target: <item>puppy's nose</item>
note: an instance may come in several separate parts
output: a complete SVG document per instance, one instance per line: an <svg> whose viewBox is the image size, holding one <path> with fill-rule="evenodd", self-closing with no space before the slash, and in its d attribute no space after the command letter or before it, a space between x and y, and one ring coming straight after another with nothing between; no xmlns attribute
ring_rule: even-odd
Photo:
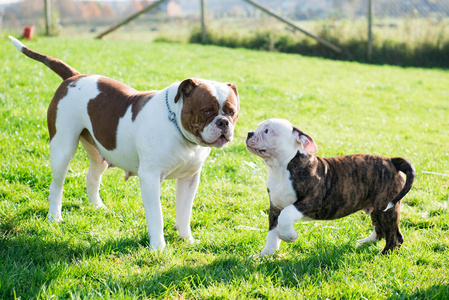
<svg viewBox="0 0 449 300"><path fill-rule="evenodd" d="M227 129L229 126L229 121L227 119L223 118L219 119L216 123L216 124L218 128L224 130L222 129Z"/></svg>
<svg viewBox="0 0 449 300"><path fill-rule="evenodd" d="M249 132L247 136L247 139L250 139L253 135L254 137L254 132Z"/></svg>

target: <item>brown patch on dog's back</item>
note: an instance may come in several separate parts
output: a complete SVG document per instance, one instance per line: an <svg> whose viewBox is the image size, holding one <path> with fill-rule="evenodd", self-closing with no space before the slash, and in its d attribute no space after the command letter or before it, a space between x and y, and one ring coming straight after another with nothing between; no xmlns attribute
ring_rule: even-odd
<svg viewBox="0 0 449 300"><path fill-rule="evenodd" d="M102 146L108 150L112 150L116 148L116 141L117 129L119 121L125 114L131 105L132 121L134 121L141 110L145 105L158 91L139 92L124 84L115 80L104 77L100 77L97 84L100 92L96 98L89 100L87 108L93 130L93 134L95 138Z"/></svg>

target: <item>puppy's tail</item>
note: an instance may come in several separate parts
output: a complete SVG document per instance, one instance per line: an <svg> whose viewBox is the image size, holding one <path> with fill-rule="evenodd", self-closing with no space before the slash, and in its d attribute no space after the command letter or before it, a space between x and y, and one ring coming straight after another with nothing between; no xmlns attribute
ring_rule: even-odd
<svg viewBox="0 0 449 300"><path fill-rule="evenodd" d="M27 56L46 65L48 67L61 77L63 80L80 74L81 73L74 69L67 64L60 60L31 50L18 40L11 36L9 37L16 48Z"/></svg>
<svg viewBox="0 0 449 300"><path fill-rule="evenodd" d="M403 172L406 176L406 180L405 184L403 188L399 193L388 205L384 212L393 207L409 192L413 184L415 176L415 169L414 167L409 161L401 157L391 158L392 163L393 163L397 170Z"/></svg>

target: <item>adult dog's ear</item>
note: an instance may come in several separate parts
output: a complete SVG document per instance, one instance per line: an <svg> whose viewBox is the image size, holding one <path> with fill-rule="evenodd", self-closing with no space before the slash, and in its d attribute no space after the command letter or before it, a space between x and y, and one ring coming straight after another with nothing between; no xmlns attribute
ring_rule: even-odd
<svg viewBox="0 0 449 300"><path fill-rule="evenodd" d="M227 84L231 89L234 93L237 99L237 110L239 111L240 109L239 96L237 88L235 84L231 83L227 83Z"/></svg>
<svg viewBox="0 0 449 300"><path fill-rule="evenodd" d="M198 86L198 84L199 84L197 80L192 78L188 78L181 82L181 84L179 85L177 93L174 99L175 104L176 103L178 102L181 95L186 96L187 96L191 93L194 88Z"/></svg>
<svg viewBox="0 0 449 300"><path fill-rule="evenodd" d="M298 129L299 128L294 127L293 129L293 133L295 136L297 143L301 145L302 149L301 153L308 155L309 154L313 154L317 152L317 147L312 138L307 134Z"/></svg>

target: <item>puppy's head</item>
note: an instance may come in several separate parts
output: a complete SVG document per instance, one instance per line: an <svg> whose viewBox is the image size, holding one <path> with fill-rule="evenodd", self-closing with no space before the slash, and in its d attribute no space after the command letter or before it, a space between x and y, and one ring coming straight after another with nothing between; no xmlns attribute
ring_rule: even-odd
<svg viewBox="0 0 449 300"><path fill-rule="evenodd" d="M183 104L181 115L181 123L187 137L201 146L217 147L221 147L232 140L234 131L234 127L238 119L239 105L239 97L236 86L230 83L222 83L200 79L189 78L185 80L179 85L177 94L175 98L175 103L182 100Z"/></svg>
<svg viewBox="0 0 449 300"><path fill-rule="evenodd" d="M285 159L292 155L294 156L299 151L301 154L306 155L317 153L317 147L312 138L307 134L292 125L289 121L281 119L269 119L259 124L256 130L248 133L246 143L248 151L261 157L266 160L275 159Z"/></svg>

